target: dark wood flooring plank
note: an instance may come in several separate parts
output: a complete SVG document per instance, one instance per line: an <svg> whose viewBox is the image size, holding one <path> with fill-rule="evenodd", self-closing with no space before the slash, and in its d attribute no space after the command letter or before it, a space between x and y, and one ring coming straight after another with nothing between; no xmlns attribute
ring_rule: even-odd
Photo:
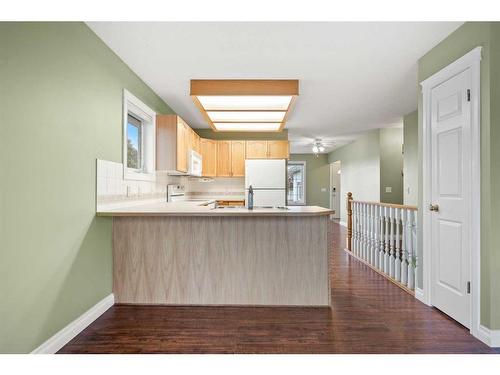
<svg viewBox="0 0 500 375"><path fill-rule="evenodd" d="M333 224L332 308L286 307L188 307L115 305L63 348L58 353L494 353L500 351L488 347L469 334L468 330L437 310L424 305L399 288L344 252L345 230L337 224Z"/></svg>

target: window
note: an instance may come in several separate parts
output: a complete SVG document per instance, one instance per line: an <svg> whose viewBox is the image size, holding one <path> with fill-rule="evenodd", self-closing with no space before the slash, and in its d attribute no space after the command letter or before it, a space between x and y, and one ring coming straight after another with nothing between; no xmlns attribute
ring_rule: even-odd
<svg viewBox="0 0 500 375"><path fill-rule="evenodd" d="M142 180L151 181L155 181L155 145L156 141L155 137L156 133L155 123L156 113L128 91L124 89L124 130L123 134L124 142L123 157L124 175L124 179Z"/></svg>
<svg viewBox="0 0 500 375"><path fill-rule="evenodd" d="M136 118L130 114L128 114L127 125L127 167L133 169L142 170L143 150L142 142L143 132L143 128L142 121Z"/></svg>
<svg viewBox="0 0 500 375"><path fill-rule="evenodd" d="M289 161L287 168L287 205L306 205L306 161Z"/></svg>

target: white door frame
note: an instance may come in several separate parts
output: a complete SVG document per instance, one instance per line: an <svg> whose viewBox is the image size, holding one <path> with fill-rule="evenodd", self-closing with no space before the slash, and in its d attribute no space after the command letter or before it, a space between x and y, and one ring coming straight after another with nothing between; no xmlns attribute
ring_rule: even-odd
<svg viewBox="0 0 500 375"><path fill-rule="evenodd" d="M432 76L421 82L423 97L423 200L421 209L423 221L423 292L418 298L431 307L431 269L432 265L431 252L431 213L428 208L431 197L431 109L431 90L448 79L468 69L471 71L471 156L471 165L472 171L470 196L466 198L471 216L470 241L471 255L471 324L470 331L472 335L481 339L480 314L480 241L481 223L480 207L481 202L480 195L480 90L480 75L481 47L477 47L466 54Z"/></svg>

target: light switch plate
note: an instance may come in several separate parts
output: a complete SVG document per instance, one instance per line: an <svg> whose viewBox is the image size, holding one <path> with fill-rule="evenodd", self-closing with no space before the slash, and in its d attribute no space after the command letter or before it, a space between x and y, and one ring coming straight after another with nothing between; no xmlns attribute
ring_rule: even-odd
<svg viewBox="0 0 500 375"><path fill-rule="evenodd" d="M328 190L325 188L321 188L321 192L325 192Z"/></svg>
<svg viewBox="0 0 500 375"><path fill-rule="evenodd" d="M385 190L386 193L392 193L392 187L386 187Z"/></svg>

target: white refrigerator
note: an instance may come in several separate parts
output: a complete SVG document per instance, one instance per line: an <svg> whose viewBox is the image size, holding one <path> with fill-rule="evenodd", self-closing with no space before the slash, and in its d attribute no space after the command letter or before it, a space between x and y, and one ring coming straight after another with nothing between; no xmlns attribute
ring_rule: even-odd
<svg viewBox="0 0 500 375"><path fill-rule="evenodd" d="M253 191L253 203L254 207L279 207L286 206L286 159L276 159L272 160L264 159L247 159L245 162L245 204L248 205L248 189L251 184Z"/></svg>

